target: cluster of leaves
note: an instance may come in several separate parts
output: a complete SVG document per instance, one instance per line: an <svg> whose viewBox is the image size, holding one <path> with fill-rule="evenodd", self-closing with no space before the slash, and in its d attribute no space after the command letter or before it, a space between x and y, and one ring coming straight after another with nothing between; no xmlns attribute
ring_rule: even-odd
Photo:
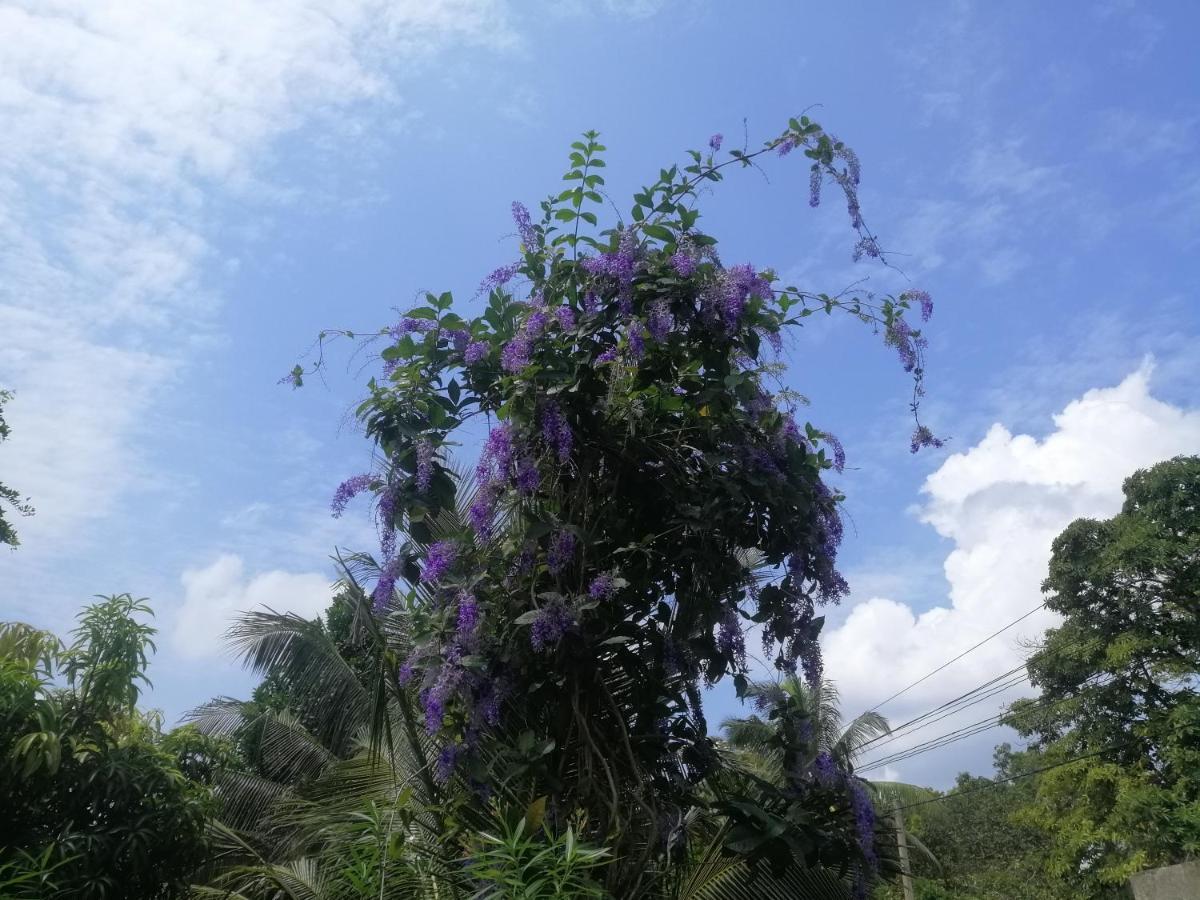
<svg viewBox="0 0 1200 900"><path fill-rule="evenodd" d="M5 506L9 507L20 516L31 516L34 511L28 500L22 497L15 489L0 482L0 545L18 546L19 540L15 529L5 517ZM3 416L3 406L12 399L12 392L0 389L0 442L7 440L10 434L10 429Z"/></svg>
<svg viewBox="0 0 1200 900"><path fill-rule="evenodd" d="M819 681L819 605L837 600L846 589L835 562L842 529L835 493L821 476L845 463L840 443L819 428L797 422L794 394L767 390L782 368L767 348L779 349L782 331L815 313L843 310L879 327L915 380L914 412L922 385L924 340L903 315L914 307L927 319L932 304L922 291L891 297L816 294L779 284L772 271L721 262L714 238L698 230L697 190L766 153L807 157L817 200L822 182L833 182L845 195L860 254L881 255L857 208L858 162L849 148L803 117L759 149L719 155L719 138L635 194L629 221L598 231L605 149L591 132L573 146L564 190L542 203L539 222L514 203L522 256L485 280L486 310L471 320L454 313L451 295L432 296L386 331L385 376L372 380L358 414L384 465L344 483L335 502L338 513L356 492L372 492L382 540L374 602L381 617L402 609L415 633L399 676L416 687L427 730L441 741L438 776L466 768L480 780L480 739L507 714L547 750L529 773L563 810L586 808L597 834L617 833L624 866L641 871L664 829L718 762L699 702L701 686L731 674L740 691L748 688L745 631L756 625L777 668ZM455 474L447 452L473 418L489 424L474 482ZM919 422L914 447L934 440Z"/></svg>
<svg viewBox="0 0 1200 900"><path fill-rule="evenodd" d="M191 768L201 747L212 749L212 740L198 735L163 736L157 718L139 713L135 706L142 686L153 629L138 619L150 612L144 603L124 594L104 599L83 611L75 642L67 648L51 635L17 623L0 627L0 795L5 798L5 813L0 819L0 882L6 897L60 897L75 900L182 897L192 874L206 857L205 823L212 810L211 794L202 782L205 772Z"/></svg>

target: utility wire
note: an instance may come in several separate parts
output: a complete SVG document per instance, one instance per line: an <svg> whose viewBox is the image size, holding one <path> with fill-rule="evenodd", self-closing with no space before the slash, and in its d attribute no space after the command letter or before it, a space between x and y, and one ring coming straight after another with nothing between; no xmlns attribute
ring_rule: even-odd
<svg viewBox="0 0 1200 900"><path fill-rule="evenodd" d="M1045 607L1045 601L991 634L953 658L895 693L871 708L868 712L873 712L890 702L967 655L1002 633Z"/></svg>
<svg viewBox="0 0 1200 900"><path fill-rule="evenodd" d="M919 730L1009 689L1027 678L1028 660L978 686L928 711L917 716L889 731L865 742L856 749L860 751L871 745L888 742L892 738L914 733ZM1030 660L1050 652L1057 654L1074 648L1089 649L1102 643L1102 639L1093 639L1083 644L1073 641L1056 648L1045 648L1032 655Z"/></svg>
<svg viewBox="0 0 1200 900"><path fill-rule="evenodd" d="M994 715L962 727L919 744L870 761L855 769L860 772L868 771L920 755L1003 725L1004 719L1008 714L1007 709ZM1034 702L1031 709L1044 710L1081 698L1082 692L1069 696L1050 701L1045 699ZM1092 687L1103 687L1112 682L1093 681ZM1083 684L1097 677L1093 676Z"/></svg>
<svg viewBox="0 0 1200 900"><path fill-rule="evenodd" d="M1004 779L994 780L988 784L966 791L948 794L897 807L898 811L902 811L936 802L940 802L966 796L1024 778L1029 777L1086 759L1096 757L1113 750L1122 749L1130 744L1119 744L1110 746L1094 752L1080 755L1061 762L1022 773Z"/></svg>

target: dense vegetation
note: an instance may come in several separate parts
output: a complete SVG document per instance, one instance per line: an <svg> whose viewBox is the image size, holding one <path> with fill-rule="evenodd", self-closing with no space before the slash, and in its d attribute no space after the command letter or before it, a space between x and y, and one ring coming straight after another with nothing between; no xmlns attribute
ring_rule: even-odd
<svg viewBox="0 0 1200 900"><path fill-rule="evenodd" d="M383 363L358 411L376 465L344 481L332 503L338 516L361 494L379 531L379 551L341 555L337 598L321 620L255 610L235 622L228 640L261 681L250 699L214 698L169 735L137 707L152 637L147 606L123 594L87 608L72 646L18 624L0 633L0 792L14 813L0 824L0 896L283 898L839 898L893 895L900 864L895 809L906 811L913 868L922 897L1108 898L1131 871L1196 853L1200 711L1196 701L1199 460L1174 460L1129 479L1125 509L1113 521L1074 523L1055 544L1046 602L1064 617L1028 665L1043 698L1014 706L1009 716L1031 748L997 753L997 782L963 776L949 794L867 781L854 773L859 750L889 729L875 712L844 724L820 654L821 610L848 590L837 568L841 495L829 481L846 462L837 438L799 416L803 398L783 385L782 335L816 313L846 313L876 330L913 380L913 417L923 391L925 340L912 322L933 312L927 293L824 295L781 283L772 270L726 263L699 224L698 189L771 156L805 159L814 206L829 185L846 201L857 256L887 261L858 208L859 163L852 150L804 117L758 148L726 151L720 135L636 193L627 219L602 229L604 149L593 132L572 146L565 188L542 203L537 219L514 203L520 257L484 279L480 315L464 317L449 294L434 295L370 338ZM756 711L710 729L702 690L727 677ZM464 471L450 453L479 435L477 465ZM347 332L323 334L321 360L288 376L297 387L323 363L326 342ZM910 449L941 444L917 418ZM768 661L754 666L754 638Z"/></svg>

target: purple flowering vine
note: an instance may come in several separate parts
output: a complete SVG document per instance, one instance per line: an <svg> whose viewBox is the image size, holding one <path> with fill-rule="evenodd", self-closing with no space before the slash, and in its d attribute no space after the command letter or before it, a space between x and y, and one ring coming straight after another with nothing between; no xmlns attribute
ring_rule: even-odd
<svg viewBox="0 0 1200 900"><path fill-rule="evenodd" d="M446 576L457 560L459 551L458 546L453 541L443 540L431 544L426 553L424 565L421 572L421 580L431 585L439 583Z"/></svg>
<svg viewBox="0 0 1200 900"><path fill-rule="evenodd" d="M366 474L360 474L347 479L338 486L331 501L331 510L333 517L340 518L349 502L356 496L370 487L373 478Z"/></svg>
<svg viewBox="0 0 1200 900"><path fill-rule="evenodd" d="M553 648L570 629L576 624L574 616L561 600L553 600L541 608L531 624L531 645L534 650L540 652Z"/></svg>

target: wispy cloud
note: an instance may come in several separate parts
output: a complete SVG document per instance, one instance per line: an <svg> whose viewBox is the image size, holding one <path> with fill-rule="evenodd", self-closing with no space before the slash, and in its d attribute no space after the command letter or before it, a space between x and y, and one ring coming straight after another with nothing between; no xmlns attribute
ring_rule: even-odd
<svg viewBox="0 0 1200 900"><path fill-rule="evenodd" d="M128 489L155 481L142 449L152 437L161 400L217 326L221 273L237 263L223 258L212 239L223 200L262 205L287 199L288 189L268 163L280 137L319 120L327 133L352 137L356 117L399 107L402 75L455 43L507 47L517 41L504 5L496 0L281 2L49 2L9 4L0 10L0 109L15 126L0 133L0 352L0 383L18 392L9 412L15 438L5 449L6 478L36 499L39 514L26 525L21 565L32 566L67 542L83 538L82 525L108 514Z"/></svg>

